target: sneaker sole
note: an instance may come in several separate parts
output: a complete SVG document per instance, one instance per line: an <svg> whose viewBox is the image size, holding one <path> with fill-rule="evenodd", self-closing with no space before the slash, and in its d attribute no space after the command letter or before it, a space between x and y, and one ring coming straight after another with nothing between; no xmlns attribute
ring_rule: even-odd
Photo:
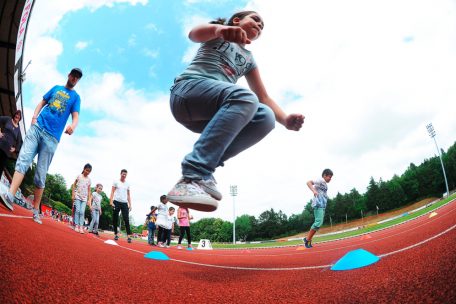
<svg viewBox="0 0 456 304"><path fill-rule="evenodd" d="M195 197L170 196L167 196L169 201L174 204L180 207L183 207L199 211L207 212L211 212L214 211L218 208L218 202L214 199L205 198L196 200L195 201Z"/></svg>
<svg viewBox="0 0 456 304"><path fill-rule="evenodd" d="M0 197L2 202L9 210L14 211L14 207L8 202L4 196L4 194L2 193L0 193Z"/></svg>

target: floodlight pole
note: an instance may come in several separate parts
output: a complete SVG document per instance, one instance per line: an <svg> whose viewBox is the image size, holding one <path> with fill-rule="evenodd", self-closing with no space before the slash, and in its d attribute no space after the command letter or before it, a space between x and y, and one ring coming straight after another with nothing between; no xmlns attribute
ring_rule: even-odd
<svg viewBox="0 0 456 304"><path fill-rule="evenodd" d="M441 155L440 150L435 139L436 133L432 124L433 123L431 123L426 126L428 133L431 138L433 138L439 156L443 174L445 182L446 188L446 196L449 197L449 189L446 175L443 162Z"/></svg>
<svg viewBox="0 0 456 304"><path fill-rule="evenodd" d="M235 229L235 195L236 197L238 192L237 189L237 185L230 185L230 193L233 199L233 245L236 244Z"/></svg>

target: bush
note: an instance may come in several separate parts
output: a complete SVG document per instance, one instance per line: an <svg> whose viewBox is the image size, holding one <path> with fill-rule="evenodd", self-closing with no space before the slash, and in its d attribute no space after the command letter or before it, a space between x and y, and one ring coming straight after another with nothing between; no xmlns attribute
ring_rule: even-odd
<svg viewBox="0 0 456 304"><path fill-rule="evenodd" d="M72 214L72 210L64 204L60 202L56 201L55 201L53 205L54 209L61 213L67 213L65 214L70 215Z"/></svg>

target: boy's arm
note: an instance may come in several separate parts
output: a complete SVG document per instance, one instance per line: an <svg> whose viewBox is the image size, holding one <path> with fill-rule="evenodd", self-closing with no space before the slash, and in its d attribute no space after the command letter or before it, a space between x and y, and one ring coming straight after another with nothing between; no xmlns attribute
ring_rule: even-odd
<svg viewBox="0 0 456 304"><path fill-rule="evenodd" d="M43 99L40 103L38 103L34 111L34 112L31 123L32 125L36 123L37 121L38 116L42 109L47 103L47 101Z"/></svg>
<svg viewBox="0 0 456 304"><path fill-rule="evenodd" d="M245 75L246 79L251 90L256 94L258 98L261 103L265 104L271 108L275 115L276 120L288 129L295 131L299 131L304 123L304 115L295 113L291 114L286 114L281 108L268 94L261 78L258 68L255 68Z"/></svg>
<svg viewBox="0 0 456 304"><path fill-rule="evenodd" d="M315 188L314 186L314 182L311 180L307 182L307 185L312 192L313 192L314 196L317 196L318 194L318 193Z"/></svg>
<svg viewBox="0 0 456 304"><path fill-rule="evenodd" d="M113 207L114 207L113 200L113 198L116 187L112 186L112 189L110 197L110 206Z"/></svg>
<svg viewBox="0 0 456 304"><path fill-rule="evenodd" d="M127 193L127 198L129 210L130 211L132 210L131 203L130 191L128 188Z"/></svg>

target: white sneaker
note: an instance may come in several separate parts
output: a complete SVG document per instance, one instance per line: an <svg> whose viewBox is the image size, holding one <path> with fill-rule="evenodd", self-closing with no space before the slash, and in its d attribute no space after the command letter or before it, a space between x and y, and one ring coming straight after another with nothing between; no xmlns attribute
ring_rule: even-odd
<svg viewBox="0 0 456 304"><path fill-rule="evenodd" d="M176 205L200 211L208 212L215 211L218 206L218 202L201 188L199 184L194 181L192 181L182 178L178 182L168 194L167 197L169 201Z"/></svg>
<svg viewBox="0 0 456 304"><path fill-rule="evenodd" d="M162 244L164 243L159 242L158 245L158 247L162 248L166 247Z"/></svg>
<svg viewBox="0 0 456 304"><path fill-rule="evenodd" d="M33 219L36 223L41 224L42 224L42 222L38 214L34 214L33 217Z"/></svg>
<svg viewBox="0 0 456 304"><path fill-rule="evenodd" d="M14 199L9 191L8 189L8 191L4 193L0 193L0 198L2 202L8 209L12 211L14 210L13 203L14 203Z"/></svg>
<svg viewBox="0 0 456 304"><path fill-rule="evenodd" d="M195 180L194 182L198 184L203 190L217 200L221 200L222 199L222 195L217 188L216 185L217 184L214 178L212 176L212 178L205 180Z"/></svg>
<svg viewBox="0 0 456 304"><path fill-rule="evenodd" d="M79 233L79 228L77 227L75 227L74 231L78 233Z"/></svg>

